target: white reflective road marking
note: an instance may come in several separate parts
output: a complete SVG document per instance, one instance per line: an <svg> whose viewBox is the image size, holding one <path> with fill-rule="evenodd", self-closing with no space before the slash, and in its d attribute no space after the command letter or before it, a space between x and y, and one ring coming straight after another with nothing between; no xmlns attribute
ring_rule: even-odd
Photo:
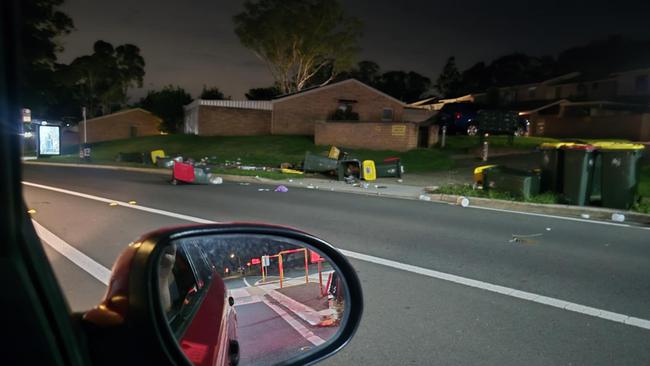
<svg viewBox="0 0 650 366"><path fill-rule="evenodd" d="M627 325L650 330L650 320L643 319L623 314L608 311L537 294L506 287L433 270L360 253L339 249L344 255L351 258L389 267L437 279L492 292L565 310L589 316L596 317ZM216 223L218 222L162 210L135 205L100 197L53 187L26 182L22 182L26 185L107 203L115 202L124 207L130 208L199 223Z"/></svg>
<svg viewBox="0 0 650 366"><path fill-rule="evenodd" d="M32 220L35 229L42 242L46 243L48 245L75 264L106 285L108 285L111 273L109 269L105 267L64 241L34 220Z"/></svg>
<svg viewBox="0 0 650 366"><path fill-rule="evenodd" d="M286 322L304 338L314 345L318 346L326 342L324 340L310 331L303 325L298 321L292 317L284 310L280 307L266 300L262 300L266 306L270 308L274 311Z"/></svg>

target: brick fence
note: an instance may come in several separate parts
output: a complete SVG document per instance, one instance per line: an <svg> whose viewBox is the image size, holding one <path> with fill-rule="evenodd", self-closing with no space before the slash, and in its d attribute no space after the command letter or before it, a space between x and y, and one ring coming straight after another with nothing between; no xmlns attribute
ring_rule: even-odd
<svg viewBox="0 0 650 366"><path fill-rule="evenodd" d="M315 123L315 143L318 145L334 145L342 147L370 149L373 150L386 150L405 151L413 149L417 147L418 139L418 124L411 122L326 122L321 121Z"/></svg>
<svg viewBox="0 0 650 366"><path fill-rule="evenodd" d="M271 134L271 110L260 110L202 105L198 107L199 134L205 136L242 136L265 135Z"/></svg>
<svg viewBox="0 0 650 366"><path fill-rule="evenodd" d="M621 115L611 116L574 117L538 116L532 119L531 124L531 134L538 136L561 138L613 138L628 139L634 141L650 141L650 114L644 114Z"/></svg>

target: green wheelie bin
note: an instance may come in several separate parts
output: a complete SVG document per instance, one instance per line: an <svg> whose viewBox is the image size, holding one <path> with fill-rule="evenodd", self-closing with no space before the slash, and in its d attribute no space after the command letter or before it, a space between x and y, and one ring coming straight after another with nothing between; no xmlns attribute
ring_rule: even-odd
<svg viewBox="0 0 650 366"><path fill-rule="evenodd" d="M593 144L598 148L598 158L600 161L600 174L594 175L594 180L600 182L600 189L601 205L604 207L628 210L634 203L636 196L640 177L639 172L640 161L644 149L644 145L639 144L608 142L602 142Z"/></svg>
<svg viewBox="0 0 650 366"><path fill-rule="evenodd" d="M555 143L544 143L539 146L541 153L541 173L540 192L562 192L564 157L562 147L574 145L574 143L568 142L557 142Z"/></svg>
<svg viewBox="0 0 650 366"><path fill-rule="evenodd" d="M573 205L584 206L589 204L592 191L592 181L595 162L595 146L586 144L575 144L562 147L564 158L563 175L562 182L563 186L562 191L562 199L565 203Z"/></svg>
<svg viewBox="0 0 650 366"><path fill-rule="evenodd" d="M526 199L528 199L540 193L540 176L537 172L520 170L505 167L493 166L482 170L483 178L483 190L492 190L504 192L516 197L520 197Z"/></svg>

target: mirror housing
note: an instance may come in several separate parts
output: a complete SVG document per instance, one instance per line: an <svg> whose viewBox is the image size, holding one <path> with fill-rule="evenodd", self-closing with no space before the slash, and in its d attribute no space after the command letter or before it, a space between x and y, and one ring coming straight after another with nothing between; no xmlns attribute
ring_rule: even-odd
<svg viewBox="0 0 650 366"><path fill-rule="evenodd" d="M220 223L216 224L181 226L161 229L142 236L139 240L129 245L115 262L105 297L99 305L84 314L82 323L86 332L92 359L102 364L182 364L191 365L168 326L160 300L160 289L158 285L158 265L165 248L174 240L201 235L269 235L299 241L325 255L346 281L348 306L340 328L336 335L313 351L291 359L286 365L296 365L313 364L336 353L349 342L359 325L363 309L362 290L355 270L341 253L325 241L301 231L285 227L260 224L236 223ZM228 303L231 307L236 305L232 296L228 296Z"/></svg>

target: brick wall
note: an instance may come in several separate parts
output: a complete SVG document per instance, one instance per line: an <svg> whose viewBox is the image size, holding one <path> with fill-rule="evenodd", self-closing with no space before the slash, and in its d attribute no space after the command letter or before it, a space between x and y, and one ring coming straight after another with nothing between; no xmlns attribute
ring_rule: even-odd
<svg viewBox="0 0 650 366"><path fill-rule="evenodd" d="M375 150L386 150L405 151L413 149L417 147L418 137L418 125L415 123L383 122L315 122L315 143L318 145L332 145L350 148L361 148Z"/></svg>
<svg viewBox="0 0 650 366"><path fill-rule="evenodd" d="M429 147L433 146L437 144L439 140L439 131L440 129L438 125L432 125L428 127L429 131L428 138L427 147Z"/></svg>
<svg viewBox="0 0 650 366"><path fill-rule="evenodd" d="M131 138L132 126L135 130L136 136L141 136L156 135L160 133L158 128L161 121L160 118L142 109L131 109L87 120L88 129L87 134L87 142L91 143L93 142L114 140ZM84 136L84 125L82 121L79 125L79 137L81 142L83 142Z"/></svg>
<svg viewBox="0 0 650 366"><path fill-rule="evenodd" d="M237 136L268 135L271 133L271 111L236 108L208 106L199 106L198 116L199 126L198 130L200 135L209 136Z"/></svg>
<svg viewBox="0 0 650 366"><path fill-rule="evenodd" d="M635 114L625 115L589 117L568 117L546 116L533 116L531 119L531 135L540 136L562 138L613 138L628 139L634 141L650 141L650 114Z"/></svg>
<svg viewBox="0 0 650 366"><path fill-rule="evenodd" d="M393 108L393 121L402 121L404 105L393 99L354 80L349 80L326 86L318 90L310 91L273 102L272 133L276 135L314 135L314 125L316 121L325 121L337 109L340 100L353 100L358 102L353 104L352 110L359 114L359 121L381 121L383 108Z"/></svg>

